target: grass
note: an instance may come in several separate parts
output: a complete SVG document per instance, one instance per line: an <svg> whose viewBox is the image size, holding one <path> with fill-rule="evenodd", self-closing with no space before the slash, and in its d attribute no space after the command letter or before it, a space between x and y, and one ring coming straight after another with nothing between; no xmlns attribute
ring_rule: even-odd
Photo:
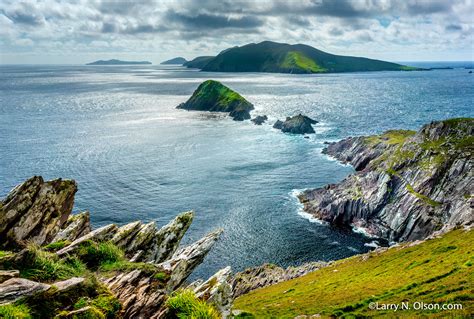
<svg viewBox="0 0 474 319"><path fill-rule="evenodd" d="M441 205L441 203L434 200L427 196L422 194L415 191L412 186L408 183L405 186L409 193L413 195L421 200L425 203L431 206L436 207Z"/></svg>
<svg viewBox="0 0 474 319"><path fill-rule="evenodd" d="M193 291L189 290L182 290L177 292L176 292L167 300L166 305L168 307L171 317L171 318L188 319L217 319L221 318L219 312L212 306L208 304L204 301L197 299Z"/></svg>
<svg viewBox="0 0 474 319"><path fill-rule="evenodd" d="M379 143L383 143L389 145L401 145L405 142L408 137L411 137L416 134L416 131L408 130L390 130L380 135L376 135L370 136L365 138L366 143L371 146L375 145Z"/></svg>
<svg viewBox="0 0 474 319"><path fill-rule="evenodd" d="M76 252L77 257L86 264L88 268L94 270L98 269L101 265L113 263L125 260L124 253L123 251L111 242L104 242L98 243L89 240L80 245L80 246Z"/></svg>
<svg viewBox="0 0 474 319"><path fill-rule="evenodd" d="M65 240L61 241L59 241L51 243L43 247L45 250L50 251L54 251L54 252L59 250L69 245L72 242Z"/></svg>
<svg viewBox="0 0 474 319"><path fill-rule="evenodd" d="M321 67L313 60L309 58L302 53L297 51L291 51L286 54L284 59L281 64L281 68L290 70L297 69L305 71L311 73L322 73L327 71L327 69Z"/></svg>
<svg viewBox="0 0 474 319"><path fill-rule="evenodd" d="M206 82L201 83L192 96L185 104L182 108L196 110L202 110L222 112L230 112L234 110L245 110L249 111L253 109L253 105L246 100L239 94L217 81L211 80L204 81Z"/></svg>
<svg viewBox="0 0 474 319"><path fill-rule="evenodd" d="M29 245L27 254L23 261L17 265L20 272L20 277L43 282L49 282L67 279L76 276L83 276L87 271L86 266L78 259L74 256L70 256L65 259L60 259L56 254L45 251L34 245Z"/></svg>
<svg viewBox="0 0 474 319"><path fill-rule="evenodd" d="M26 305L22 304L6 304L8 305L4 305L0 306L0 318L9 319L28 319L32 318L31 313L30 315L30 310Z"/></svg>
<svg viewBox="0 0 474 319"><path fill-rule="evenodd" d="M296 279L253 291L240 297L235 301L234 308L253 314L257 318L293 318L299 315L307 315L320 314L323 318L332 316L352 318L368 316L381 318L398 316L409 318L424 316L443 318L449 316L463 318L474 312L474 274L472 266L474 259L474 232L457 229L446 234L441 238L432 239L410 248L408 244L392 248L384 252L371 252L366 257L356 256L338 261L330 266ZM390 303L414 302L416 301L431 303L460 303L464 309L453 311L431 310L418 310L412 309L395 313L389 310L372 310L368 308L371 302Z"/></svg>

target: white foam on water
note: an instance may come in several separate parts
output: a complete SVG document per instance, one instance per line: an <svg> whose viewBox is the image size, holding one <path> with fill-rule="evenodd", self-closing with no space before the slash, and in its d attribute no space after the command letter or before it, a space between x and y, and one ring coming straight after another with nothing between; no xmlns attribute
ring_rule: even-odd
<svg viewBox="0 0 474 319"><path fill-rule="evenodd" d="M292 198L296 201L298 209L297 210L297 214L312 223L317 223L321 225L327 225L327 222L324 221L316 218L312 215L304 211L304 206L300 202L298 198L298 194L299 195L304 191L308 189L293 189L289 194L291 198Z"/></svg>
<svg viewBox="0 0 474 319"><path fill-rule="evenodd" d="M381 246L379 245L378 241L372 241L369 243L365 243L364 246L373 248L377 248Z"/></svg>

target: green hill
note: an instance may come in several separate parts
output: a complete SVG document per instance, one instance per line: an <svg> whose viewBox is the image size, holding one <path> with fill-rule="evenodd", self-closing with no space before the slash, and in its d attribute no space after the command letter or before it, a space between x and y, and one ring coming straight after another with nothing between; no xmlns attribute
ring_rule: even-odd
<svg viewBox="0 0 474 319"><path fill-rule="evenodd" d="M301 44L292 45L267 41L256 44L249 44L239 47L234 47L223 51L213 58L205 62L201 67L203 71L226 72L263 72L286 73L324 73L347 72L378 71L398 71L417 70L417 68L411 67L389 62L365 58L335 55L321 51L310 46Z"/></svg>
<svg viewBox="0 0 474 319"><path fill-rule="evenodd" d="M418 318L422 317L437 318L468 318L474 311L474 240L474 230L457 229L446 234L442 237L428 240L417 245L406 243L386 250L372 252L337 261L327 267L298 278L253 291L238 298L234 304L234 308L250 313L248 316L240 315L241 318L294 318L300 315L310 316L317 314L324 318L331 317L357 318L376 317ZM431 304L462 304L462 310L414 309L422 305L415 302ZM383 305L388 304L402 305L403 301L409 304L410 310L382 310Z"/></svg>
<svg viewBox="0 0 474 319"><path fill-rule="evenodd" d="M229 112L229 114L234 120L239 121L250 119L250 115L249 112L254 109L253 105L239 94L221 83L213 80L207 80L199 85L190 98L186 102L177 106L178 109L217 112Z"/></svg>

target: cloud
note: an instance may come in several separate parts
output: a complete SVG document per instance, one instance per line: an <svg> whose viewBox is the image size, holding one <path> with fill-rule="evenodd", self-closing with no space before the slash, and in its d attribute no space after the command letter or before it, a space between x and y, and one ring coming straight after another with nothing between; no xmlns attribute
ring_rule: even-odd
<svg viewBox="0 0 474 319"><path fill-rule="evenodd" d="M177 23L183 27L188 28L213 29L230 28L244 29L255 28L263 25L262 19L252 16L234 16L210 14L199 14L195 15L179 13L171 10L166 13L165 17L168 21Z"/></svg>
<svg viewBox="0 0 474 319"><path fill-rule="evenodd" d="M38 26L44 24L44 17L36 8L33 4L24 2L20 2L6 10L1 10L1 13L15 23L22 24L30 26Z"/></svg>
<svg viewBox="0 0 474 319"><path fill-rule="evenodd" d="M461 52L472 60L474 29L472 15L474 9L473 0L301 0L297 1L279 0L139 0L135 1L85 0L66 2L59 0L1 0L0 5L0 54L9 54L14 58L16 52L30 51L32 55L42 56L53 53L67 55L76 54L82 56L94 54L100 50L113 51L118 56L135 52L147 60L149 54L165 59L179 54L191 58L197 55L213 55L228 47L266 40L294 43L305 43L332 53L365 56L383 59L404 59L404 55L416 60L420 55L444 58L447 52Z"/></svg>

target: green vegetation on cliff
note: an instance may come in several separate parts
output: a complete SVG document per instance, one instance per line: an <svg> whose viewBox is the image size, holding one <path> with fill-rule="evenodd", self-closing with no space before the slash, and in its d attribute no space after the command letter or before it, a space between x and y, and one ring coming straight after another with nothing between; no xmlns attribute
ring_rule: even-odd
<svg viewBox="0 0 474 319"><path fill-rule="evenodd" d="M213 80L208 80L200 84L188 101L179 105L177 108L189 110L209 111L218 112L229 112L232 117L237 120L248 119L250 118L249 111L253 109L253 105L239 94L221 83Z"/></svg>
<svg viewBox="0 0 474 319"><path fill-rule="evenodd" d="M299 315L311 315L318 314L324 317L344 317L348 318L377 317L383 318L393 316L411 318L425 316L437 318L454 317L460 318L467 317L474 312L474 235L474 230L457 229L446 234L440 238L430 239L417 245L407 243L382 251L374 251L367 254L355 256L335 262L331 265L302 277L253 291L240 297L235 301L234 308L251 313L257 318L294 318ZM462 304L462 310L423 309L414 309L420 305L413 302L422 302L426 304ZM406 301L412 309L395 311L380 309L385 304L401 304ZM369 309L378 305L378 309Z"/></svg>
<svg viewBox="0 0 474 319"><path fill-rule="evenodd" d="M418 70L418 68L372 59L357 57L333 55L316 49L310 46L301 44L292 45L267 41L256 44L252 43L239 47L230 48L221 52L215 57L208 58L200 67L203 71L228 72L265 72L288 73L324 73L347 72L382 71L403 71Z"/></svg>

